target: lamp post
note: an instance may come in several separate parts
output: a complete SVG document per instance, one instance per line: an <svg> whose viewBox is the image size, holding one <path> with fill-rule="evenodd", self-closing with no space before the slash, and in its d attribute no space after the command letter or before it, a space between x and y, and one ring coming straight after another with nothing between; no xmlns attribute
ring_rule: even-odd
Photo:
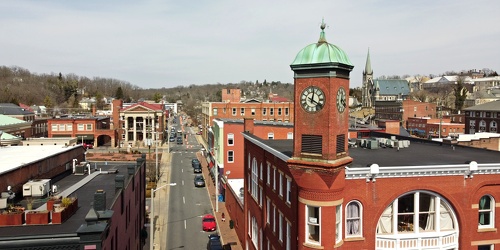
<svg viewBox="0 0 500 250"><path fill-rule="evenodd" d="M169 183L171 184L166 184L155 189L152 188L151 191L151 204L150 223L150 250L152 250L154 249L153 245L154 245L154 204L154 193L159 190L167 186L174 186L177 184L175 183Z"/></svg>

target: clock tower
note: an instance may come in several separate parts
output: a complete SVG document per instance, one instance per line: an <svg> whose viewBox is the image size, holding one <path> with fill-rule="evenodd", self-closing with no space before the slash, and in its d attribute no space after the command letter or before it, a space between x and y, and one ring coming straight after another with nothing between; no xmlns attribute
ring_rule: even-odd
<svg viewBox="0 0 500 250"><path fill-rule="evenodd" d="M346 54L343 50L336 46L327 42L324 30L326 25L322 23L320 36L318 42L311 44L300 50L290 67L294 72L294 85L295 107L293 151L292 158L287 161L288 167L297 186L298 198L297 234L299 243L298 249L336 249L342 245L342 228L341 223L345 184L345 168L352 160L348 153L348 137L349 115L348 99L349 87L349 75L353 67Z"/></svg>
<svg viewBox="0 0 500 250"><path fill-rule="evenodd" d="M312 159L331 163L347 156L347 140L349 112L348 108L349 74L353 67L346 54L342 49L326 41L324 29L326 25L322 22L320 37L317 43L310 44L300 51L291 65L291 68L294 72L295 109L294 132L294 148L293 157L297 159Z"/></svg>

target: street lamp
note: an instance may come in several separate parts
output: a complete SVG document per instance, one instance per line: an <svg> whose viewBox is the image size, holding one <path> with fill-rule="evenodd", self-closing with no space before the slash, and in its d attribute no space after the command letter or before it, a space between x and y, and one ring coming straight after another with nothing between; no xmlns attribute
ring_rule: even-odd
<svg viewBox="0 0 500 250"><path fill-rule="evenodd" d="M166 187L167 186L174 186L177 184L175 183L169 183L171 184L166 184L155 189L152 188L151 191L151 204L150 223L150 249L153 250L154 238L154 193L162 188ZM161 199L160 200L161 202Z"/></svg>

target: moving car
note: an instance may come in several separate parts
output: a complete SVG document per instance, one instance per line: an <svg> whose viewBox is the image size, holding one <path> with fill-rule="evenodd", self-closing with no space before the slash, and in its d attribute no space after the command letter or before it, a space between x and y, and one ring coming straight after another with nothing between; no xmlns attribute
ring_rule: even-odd
<svg viewBox="0 0 500 250"><path fill-rule="evenodd" d="M195 187L205 187L205 183L204 179L202 175L196 175L194 178L194 183Z"/></svg>
<svg viewBox="0 0 500 250"><path fill-rule="evenodd" d="M182 137L177 137L177 144L183 144L183 140Z"/></svg>
<svg viewBox="0 0 500 250"><path fill-rule="evenodd" d="M209 214L202 216L202 229L205 231L215 231L217 226L216 225L216 221L214 216L210 214Z"/></svg>
<svg viewBox="0 0 500 250"><path fill-rule="evenodd" d="M82 146L86 149L93 149L93 144L91 143L83 143Z"/></svg>
<svg viewBox="0 0 500 250"><path fill-rule="evenodd" d="M217 234L211 234L208 236L209 240L207 244L207 250L222 250L224 249L222 245L220 240L220 236Z"/></svg>

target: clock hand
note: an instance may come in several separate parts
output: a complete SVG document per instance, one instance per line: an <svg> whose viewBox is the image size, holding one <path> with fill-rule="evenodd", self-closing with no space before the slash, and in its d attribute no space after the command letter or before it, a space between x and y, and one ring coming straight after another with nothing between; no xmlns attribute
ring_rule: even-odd
<svg viewBox="0 0 500 250"><path fill-rule="evenodd" d="M319 102L315 100L311 97L307 98L313 103L317 105L318 103Z"/></svg>

